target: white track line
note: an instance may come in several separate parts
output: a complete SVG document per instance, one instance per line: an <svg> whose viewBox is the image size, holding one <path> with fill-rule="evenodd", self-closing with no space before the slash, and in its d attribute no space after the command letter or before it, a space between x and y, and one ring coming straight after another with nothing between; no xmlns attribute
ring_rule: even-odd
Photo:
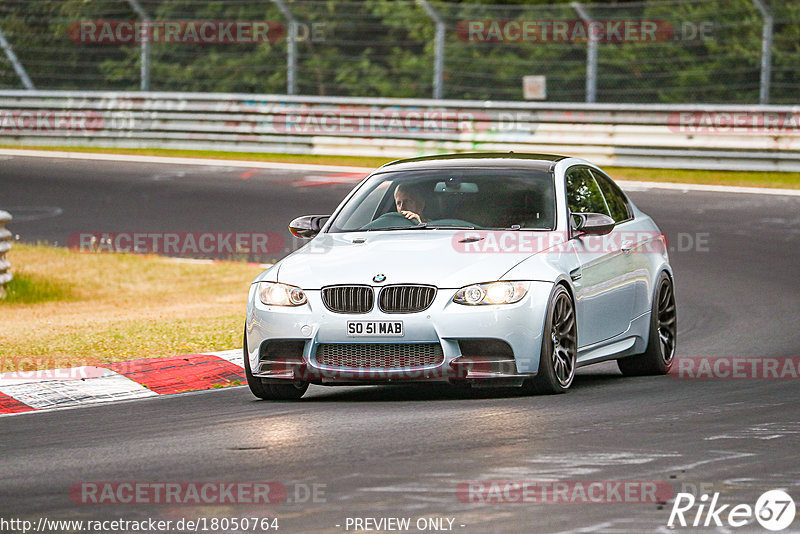
<svg viewBox="0 0 800 534"><path fill-rule="evenodd" d="M239 348L229 350L214 352L206 352L201 354L215 356L225 360L233 364L243 368L244 366L244 361L243 350Z"/></svg>
<svg viewBox="0 0 800 534"><path fill-rule="evenodd" d="M788 189L730 186L726 186L699 184L679 183L654 182L616 180L614 181L624 189L630 191L644 191L652 189L667 189L687 192L692 191L714 192L727 193L740 193L785 196L800 196L800 189Z"/></svg>
<svg viewBox="0 0 800 534"><path fill-rule="evenodd" d="M103 369L98 377L93 371L98 368L73 368L65 371L71 371L75 377L86 375L95 376L84 379L60 379L44 380L36 378L0 378L0 392L16 399L37 410L64 407L157 396L157 394L138 383L109 369Z"/></svg>
<svg viewBox="0 0 800 534"><path fill-rule="evenodd" d="M11 372L0 374L0 392L5 394L33 408L35 412L0 414L0 417L82 406L88 404L122 401L160 396L148 388L110 369L94 366L81 366L70 368L47 370ZM218 357L240 367L244 366L243 353L241 348L224 351L199 353Z"/></svg>
<svg viewBox="0 0 800 534"><path fill-rule="evenodd" d="M45 151L14 149L0 149L0 156L13 156L72 159L102 161L166 164L206 166L254 168L289 170L333 172L372 172L375 168L330 165L289 163L258 161L249 161L203 158L168 157L136 155L50 151Z"/></svg>
<svg viewBox="0 0 800 534"><path fill-rule="evenodd" d="M169 157L70 152L15 149L0 149L0 156L9 156L57 158L103 161L206 166L276 169L301 171L371 173L375 168L331 165L229 160L221 159ZM726 186L680 183L629 181L619 180L618 184L626 190L665 189L683 191L698 191L728 193L758 194L784 196L800 196L800 190L771 188Z"/></svg>

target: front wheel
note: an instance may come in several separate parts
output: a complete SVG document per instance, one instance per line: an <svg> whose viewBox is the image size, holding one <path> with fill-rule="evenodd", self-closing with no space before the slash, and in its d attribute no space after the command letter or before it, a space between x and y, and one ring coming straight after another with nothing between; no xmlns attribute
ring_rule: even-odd
<svg viewBox="0 0 800 534"><path fill-rule="evenodd" d="M660 375L667 374L671 368L675 354L677 335L677 316L672 279L666 273L662 272L659 277L652 303L650 328L648 344L644 353L619 359L617 363L621 372L626 376Z"/></svg>
<svg viewBox="0 0 800 534"><path fill-rule="evenodd" d="M565 393L572 383L575 375L577 355L577 325L574 305L569 293L563 286L559 285L554 291L549 302L547 316L544 329L538 374L533 378L527 379L523 385L524 390L529 393L546 394Z"/></svg>
<svg viewBox="0 0 800 534"><path fill-rule="evenodd" d="M243 338L244 367L248 385L252 393L257 397L264 400L297 400L301 398L308 388L309 383L304 381L295 381L284 383L271 383L261 378L253 376L249 361L249 357L247 347L246 331Z"/></svg>

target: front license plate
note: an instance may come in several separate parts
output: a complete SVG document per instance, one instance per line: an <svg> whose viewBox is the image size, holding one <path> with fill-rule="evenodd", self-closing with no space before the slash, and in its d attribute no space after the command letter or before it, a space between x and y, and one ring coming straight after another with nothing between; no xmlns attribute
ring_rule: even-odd
<svg viewBox="0 0 800 534"><path fill-rule="evenodd" d="M402 321L348 321L347 326L347 335L355 337L362 336L395 337L400 337L404 336L403 324Z"/></svg>

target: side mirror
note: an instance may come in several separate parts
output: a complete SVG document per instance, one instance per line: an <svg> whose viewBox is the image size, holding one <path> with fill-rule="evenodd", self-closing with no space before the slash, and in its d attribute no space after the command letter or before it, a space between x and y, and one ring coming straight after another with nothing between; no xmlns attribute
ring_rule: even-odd
<svg viewBox="0 0 800 534"><path fill-rule="evenodd" d="M572 213L573 220L575 224L574 229L581 233L589 235L605 235L611 232L615 225L615 221L610 217L606 215L597 213Z"/></svg>
<svg viewBox="0 0 800 534"><path fill-rule="evenodd" d="M320 231L326 220L330 218L330 215L311 215L295 218L289 225L289 230L296 238L309 239L315 237Z"/></svg>

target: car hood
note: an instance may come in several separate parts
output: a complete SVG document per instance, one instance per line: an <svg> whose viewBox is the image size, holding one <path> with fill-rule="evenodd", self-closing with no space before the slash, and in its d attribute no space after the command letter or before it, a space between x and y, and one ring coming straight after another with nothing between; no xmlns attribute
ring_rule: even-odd
<svg viewBox="0 0 800 534"><path fill-rule="evenodd" d="M386 284L414 283L435 285L440 288L458 288L472 283L497 280L517 264L532 256L533 252L505 252L468 250L461 241L468 232L448 230L414 230L402 231L321 234L307 245L279 262L271 272L278 268L276 281L309 289L318 289L327 285L346 284L359 284L374 285L373 277L380 274L384 275Z"/></svg>

